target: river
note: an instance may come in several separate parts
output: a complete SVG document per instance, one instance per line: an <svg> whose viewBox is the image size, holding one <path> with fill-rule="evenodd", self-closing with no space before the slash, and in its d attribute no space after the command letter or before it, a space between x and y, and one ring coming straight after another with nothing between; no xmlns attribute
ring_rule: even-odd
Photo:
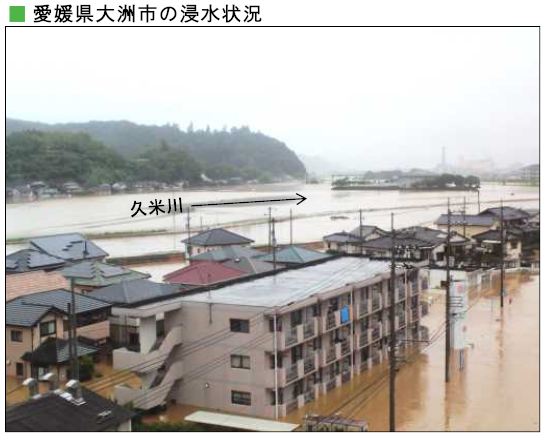
<svg viewBox="0 0 548 436"><path fill-rule="evenodd" d="M163 214L131 217L134 202L141 202L144 210L152 200L161 199L165 205L169 199L182 197L182 203L189 204L271 197L294 198L297 192L308 198L302 203L272 203L272 215L281 221L276 226L276 238L280 244L290 243L290 227L288 219L291 208L293 215L293 243L303 243L321 240L324 235L341 230L350 231L359 224L357 209L364 208L363 223L388 228L390 224L390 212L394 210L396 227L431 224L445 210L448 196L455 205L454 210L460 211L465 197L468 213L476 213L478 209L478 195L474 192L409 192L387 191L332 191L329 184L309 185L298 183L241 187L235 189L129 194L106 196L64 198L6 205L6 239L25 238L69 232L81 232L87 234L113 257L128 256L182 250L180 240L186 235L186 215ZM197 231L203 228L218 226L229 227L260 244L266 244L268 236L266 218L269 204L261 204L244 207L214 206L195 209L191 214L191 230ZM539 187L488 184L483 186L479 197L482 208L496 206L501 199L508 205L526 208L539 208ZM26 244L7 244L7 254L23 248ZM153 233L149 235L122 237L124 232ZM332 220L330 215L342 215L348 219ZM103 237L109 233L113 234L108 239ZM162 231L158 235L152 231Z"/></svg>

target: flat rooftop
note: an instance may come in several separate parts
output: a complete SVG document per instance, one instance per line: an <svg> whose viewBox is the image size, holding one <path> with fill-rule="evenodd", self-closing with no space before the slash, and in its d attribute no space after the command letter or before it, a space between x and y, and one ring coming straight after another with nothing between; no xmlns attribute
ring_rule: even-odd
<svg viewBox="0 0 548 436"><path fill-rule="evenodd" d="M340 288L348 284L372 279L376 276L390 272L390 263L386 261L380 261L354 257L342 257L307 267L289 270L253 280L234 284L218 289L183 297L178 301L264 307L281 307L293 302L303 300L314 295Z"/></svg>

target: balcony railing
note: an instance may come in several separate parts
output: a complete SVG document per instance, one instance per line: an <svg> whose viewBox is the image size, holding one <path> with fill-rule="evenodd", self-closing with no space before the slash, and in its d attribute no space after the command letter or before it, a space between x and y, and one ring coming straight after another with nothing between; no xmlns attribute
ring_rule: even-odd
<svg viewBox="0 0 548 436"><path fill-rule="evenodd" d="M288 347L293 345L297 343L298 341L298 336L297 327L292 327L289 331L285 337L285 346Z"/></svg>
<svg viewBox="0 0 548 436"><path fill-rule="evenodd" d="M326 363L330 363L336 360L336 348L333 346L329 348L327 352L325 361Z"/></svg>
<svg viewBox="0 0 548 436"><path fill-rule="evenodd" d="M413 295L417 295L419 292L419 286L417 281L413 281L415 282L411 282L411 294ZM427 289L427 280L423 281L423 289Z"/></svg>
<svg viewBox="0 0 548 436"><path fill-rule="evenodd" d="M419 316L419 311L418 307L415 307L411 309L411 317L412 321L414 321L418 320Z"/></svg>
<svg viewBox="0 0 548 436"><path fill-rule="evenodd" d="M375 296L372 301L372 310L375 311L380 309L381 305L381 296Z"/></svg>
<svg viewBox="0 0 548 436"><path fill-rule="evenodd" d="M336 327L336 320L335 313L331 312L327 314L326 323L326 330L332 329L332 328Z"/></svg>
<svg viewBox="0 0 548 436"><path fill-rule="evenodd" d="M406 313L401 313L397 315L398 317L398 326L399 328L404 327L406 323L405 314Z"/></svg>
<svg viewBox="0 0 548 436"><path fill-rule="evenodd" d="M398 300L402 300L406 299L406 292L405 287L398 289Z"/></svg>
<svg viewBox="0 0 548 436"><path fill-rule="evenodd" d="M316 368L315 360L315 356L313 355L309 356L304 360L304 373L307 374L315 370Z"/></svg>
<svg viewBox="0 0 548 436"><path fill-rule="evenodd" d="M315 334L315 322L313 321L311 321L304 325L304 339L307 339L314 336Z"/></svg>
<svg viewBox="0 0 548 436"><path fill-rule="evenodd" d="M313 389L311 390L309 390L304 393L304 398L305 404L310 402L314 401L315 397L315 390Z"/></svg>
<svg viewBox="0 0 548 436"><path fill-rule="evenodd" d="M368 364L368 359L364 360L360 363L360 371L364 371L367 370L369 365Z"/></svg>
<svg viewBox="0 0 548 436"><path fill-rule="evenodd" d="M379 339L380 339L381 333L380 327L378 326L374 328L373 327L372 336L372 340L375 341Z"/></svg>
<svg viewBox="0 0 548 436"><path fill-rule="evenodd" d="M285 378L286 382L290 382L295 380L298 379L298 366L299 365L295 364L285 369Z"/></svg>
<svg viewBox="0 0 548 436"><path fill-rule="evenodd" d="M326 385L326 391L329 391L335 388L336 386L336 378L333 378L327 382Z"/></svg>
<svg viewBox="0 0 548 436"><path fill-rule="evenodd" d="M345 340L341 342L341 355L343 356L349 353L350 353L351 349L350 343L348 339L345 339Z"/></svg>
<svg viewBox="0 0 548 436"><path fill-rule="evenodd" d="M285 409L286 413L287 414L294 411L298 409L298 400L297 398L289 402L285 405Z"/></svg>
<svg viewBox="0 0 548 436"><path fill-rule="evenodd" d="M369 310L368 304L369 305L367 300L364 301L362 301L359 306L359 316L361 317L367 314Z"/></svg>
<svg viewBox="0 0 548 436"><path fill-rule="evenodd" d="M367 330L366 332L361 334L359 337L359 348L361 348L365 346L369 343L369 336Z"/></svg>

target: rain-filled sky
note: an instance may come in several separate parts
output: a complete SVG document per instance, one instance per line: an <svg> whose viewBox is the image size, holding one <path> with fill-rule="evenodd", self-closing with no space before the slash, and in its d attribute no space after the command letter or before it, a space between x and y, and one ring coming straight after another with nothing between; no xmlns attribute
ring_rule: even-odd
<svg viewBox="0 0 548 436"><path fill-rule="evenodd" d="M195 130L209 125L212 129L244 125L280 139L300 155L315 156L345 168L378 169L419 167L432 168L441 161L441 147L446 147L447 163L492 158L498 166L538 163L539 143L539 45L537 28L120 28L9 28L7 32L7 117L52 123L97 120L128 120L145 124L177 123L184 129L192 122Z"/></svg>

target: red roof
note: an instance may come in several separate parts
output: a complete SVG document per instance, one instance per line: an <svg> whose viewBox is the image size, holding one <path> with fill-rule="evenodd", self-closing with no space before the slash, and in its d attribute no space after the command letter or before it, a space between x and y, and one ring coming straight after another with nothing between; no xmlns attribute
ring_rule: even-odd
<svg viewBox="0 0 548 436"><path fill-rule="evenodd" d="M183 268L170 273L163 277L164 281L170 283L174 283L198 285L206 285L234 279L246 275L244 271L226 266L219 263L206 261L200 261Z"/></svg>

